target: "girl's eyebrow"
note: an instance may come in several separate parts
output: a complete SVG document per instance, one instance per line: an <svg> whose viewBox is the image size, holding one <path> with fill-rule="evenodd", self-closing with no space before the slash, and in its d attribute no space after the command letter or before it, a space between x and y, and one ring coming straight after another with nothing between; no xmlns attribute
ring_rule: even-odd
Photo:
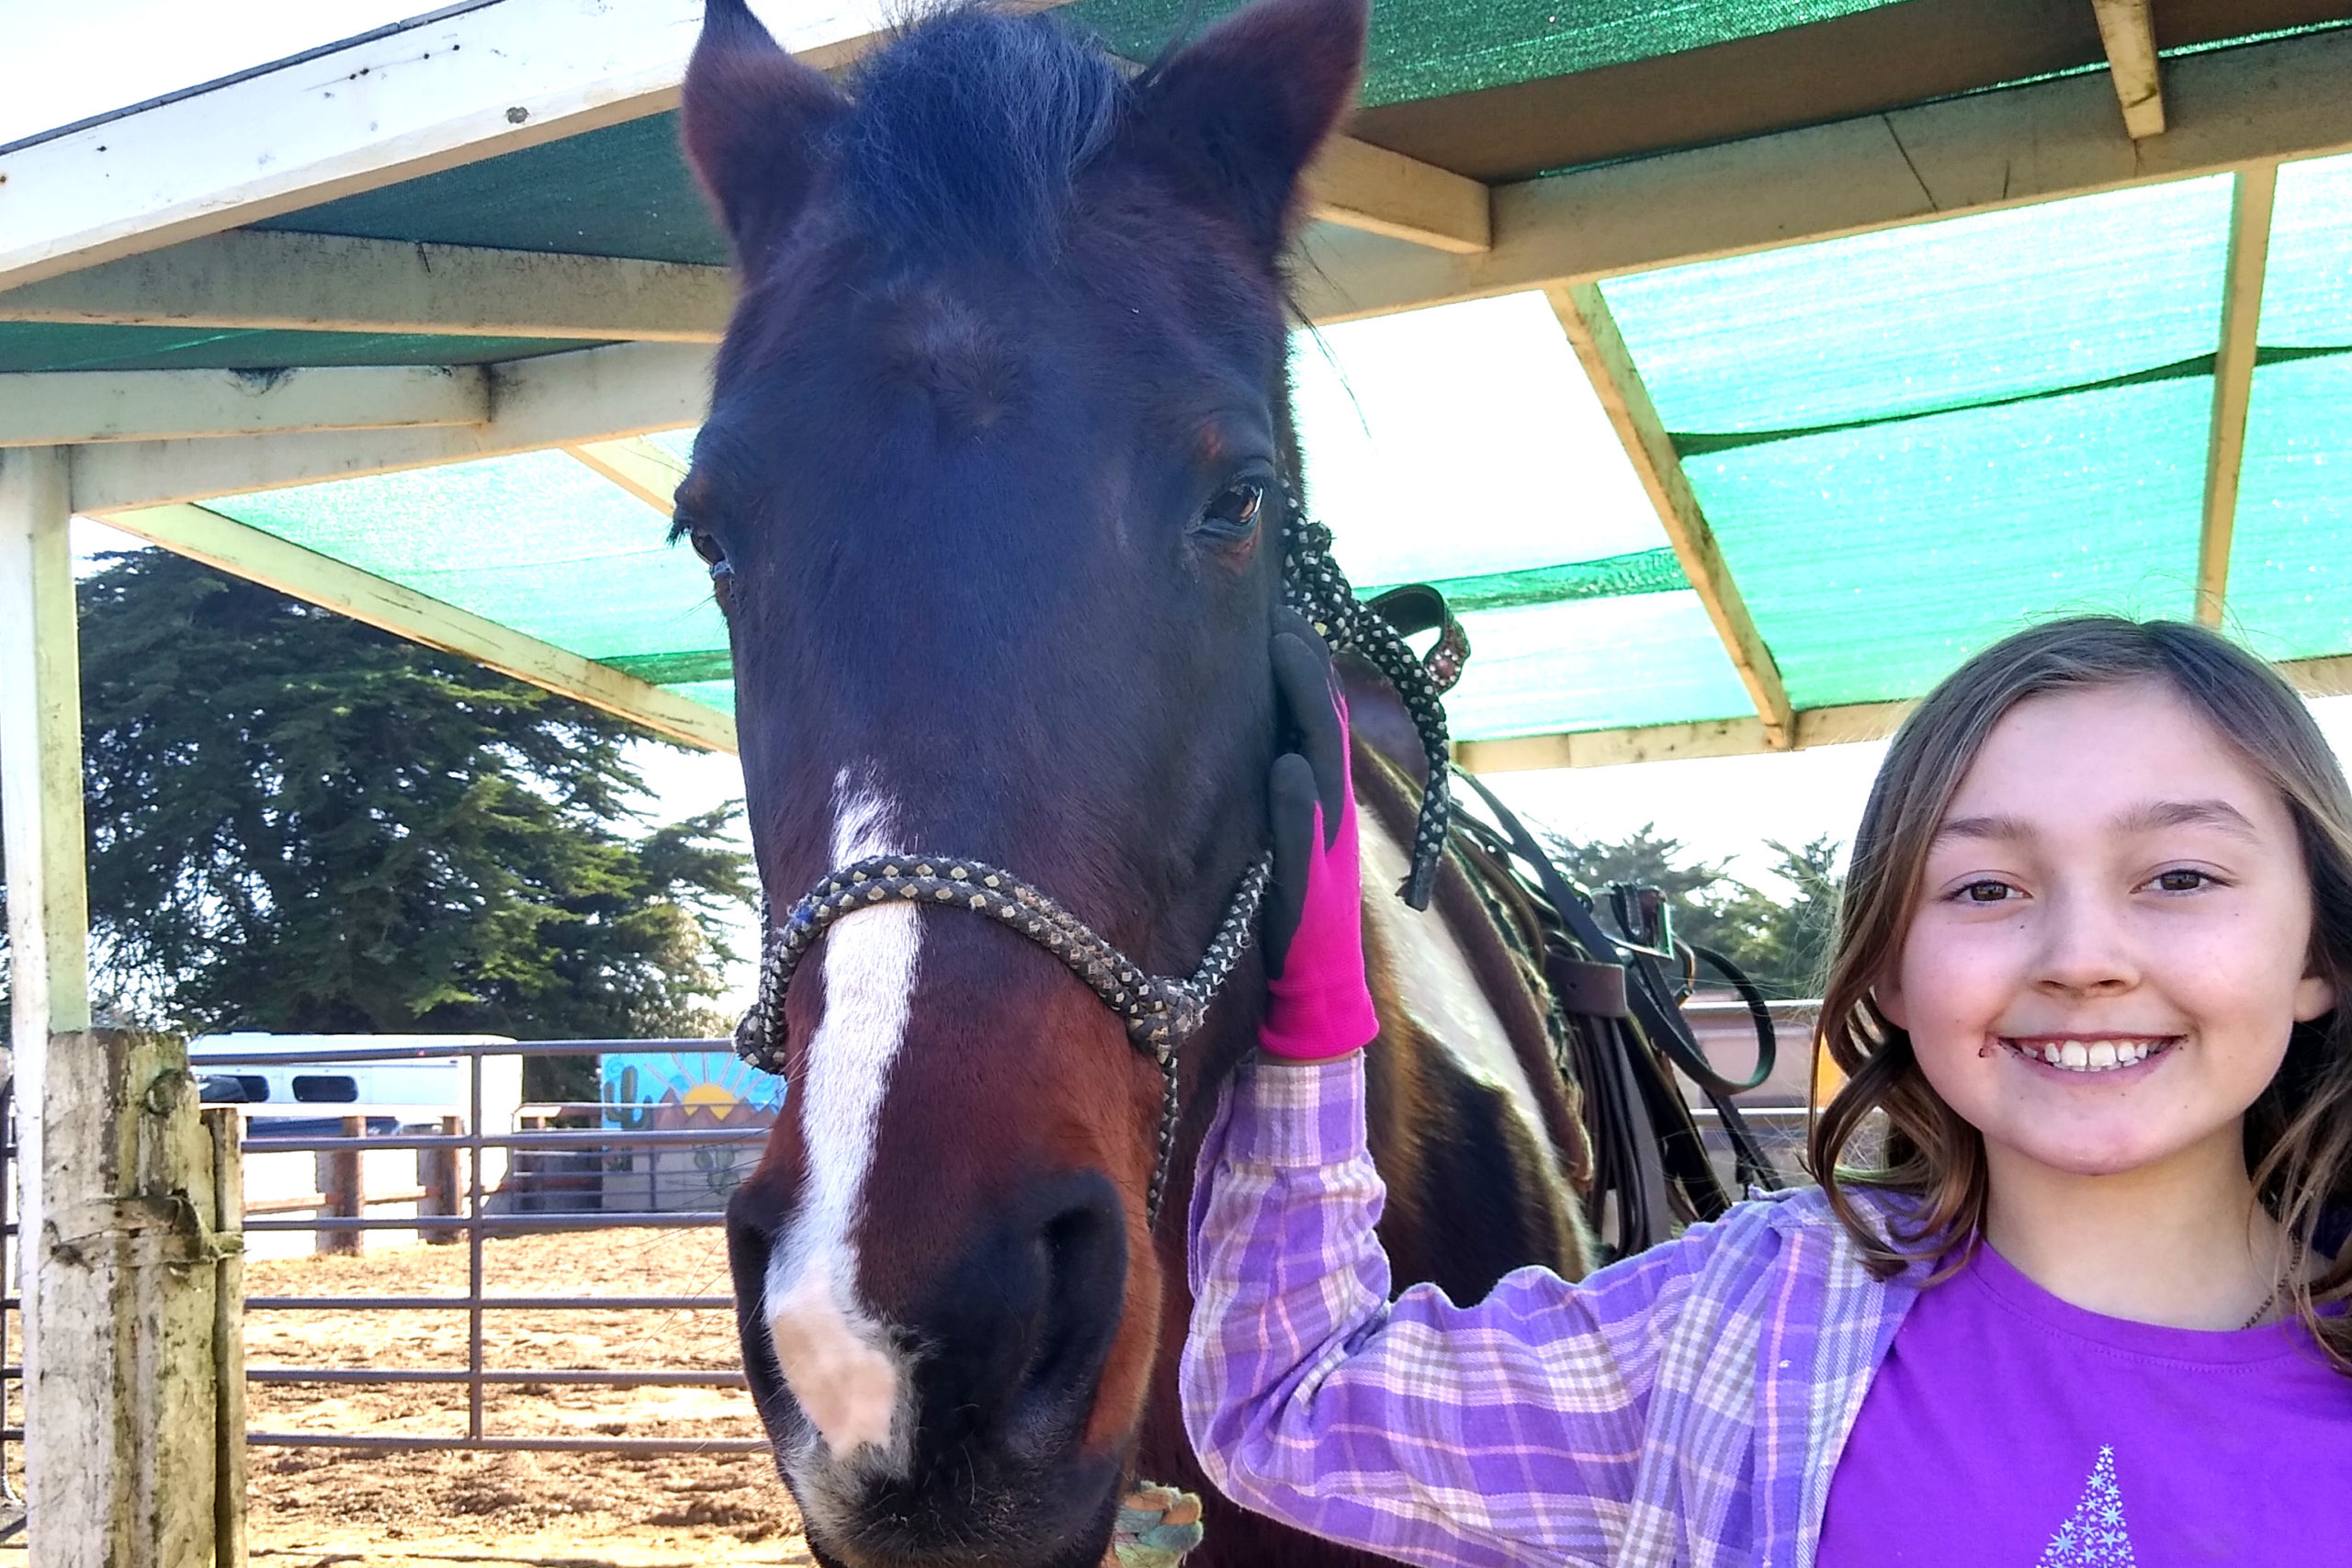
<svg viewBox="0 0 2352 1568"><path fill-rule="evenodd" d="M2253 823L2238 808L2216 797L2191 800L2147 802L2120 816L2116 824L2122 831L2132 832L2176 827L2197 826L2211 827L2253 841L2260 837Z"/></svg>
<svg viewBox="0 0 2352 1568"><path fill-rule="evenodd" d="M2114 827L2120 832L2134 833L2170 828L2195 826L2211 827L2252 841L2260 836L2249 818L2227 802L2214 797L2190 800L2146 802L2127 810L2115 818ZM2011 815L1996 814L1948 818L1938 827L1933 842L1950 839L2018 840L2035 837L2034 829L2022 818Z"/></svg>
<svg viewBox="0 0 2352 1568"><path fill-rule="evenodd" d="M1939 824L1932 840L1938 842L1949 839L1979 840L2022 840L2033 837L2033 829L2021 818L2007 815L1983 815L1972 817L1949 818Z"/></svg>

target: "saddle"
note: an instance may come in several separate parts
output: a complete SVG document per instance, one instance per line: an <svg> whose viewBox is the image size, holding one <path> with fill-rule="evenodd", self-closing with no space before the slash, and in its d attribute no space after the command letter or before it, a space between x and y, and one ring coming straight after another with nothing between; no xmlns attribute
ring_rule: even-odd
<svg viewBox="0 0 2352 1568"><path fill-rule="evenodd" d="M1669 902L1657 888L1613 884L1599 898L1574 885L1525 825L1475 774L1453 768L1457 804L1475 796L1484 813L1454 812L1445 849L1520 959L1545 1010L1556 1064L1579 1104L1592 1158L1586 1206L1598 1235L1620 1258L1668 1240L1684 1224L1718 1216L1746 1190L1784 1185L1733 1099L1769 1078L1778 1059L1774 1025L1760 989L1724 955L1675 940ZM1343 656L1339 662L1355 734L1418 788L1427 789L1430 767L1411 715L1379 672ZM1758 1038L1757 1064L1746 1080L1734 1081L1714 1071L1681 1011L1703 965L1722 977L1744 1001ZM1441 691L1453 686L1469 655L1468 638L1436 589L1418 583L1384 593L1368 604L1403 637L1437 630L1438 643L1423 664ZM1715 1113L1733 1154L1734 1184L1728 1189L1713 1165L1680 1080L1693 1085ZM1614 932L1603 924L1596 906L1605 899Z"/></svg>

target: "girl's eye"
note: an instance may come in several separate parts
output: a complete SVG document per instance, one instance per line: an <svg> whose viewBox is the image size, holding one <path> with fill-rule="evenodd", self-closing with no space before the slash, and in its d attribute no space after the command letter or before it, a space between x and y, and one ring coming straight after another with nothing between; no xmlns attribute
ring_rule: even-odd
<svg viewBox="0 0 2352 1568"><path fill-rule="evenodd" d="M2173 869L2160 873L2154 880L2154 885L2162 891L2176 893L2194 892L2210 884L2213 879L2204 872L2189 869Z"/></svg>
<svg viewBox="0 0 2352 1568"><path fill-rule="evenodd" d="M1996 880L1985 879L1967 884L1958 891L1958 897L1972 904L1985 905L2007 901L2015 891L2009 885Z"/></svg>

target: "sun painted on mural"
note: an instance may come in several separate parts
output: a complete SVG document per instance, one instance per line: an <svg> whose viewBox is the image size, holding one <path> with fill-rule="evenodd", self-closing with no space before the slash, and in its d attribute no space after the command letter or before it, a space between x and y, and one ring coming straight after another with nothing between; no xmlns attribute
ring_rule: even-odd
<svg viewBox="0 0 2352 1568"><path fill-rule="evenodd" d="M606 1125L632 1130L661 1130L762 1123L771 1120L785 1098L784 1080L757 1071L728 1053L629 1053L606 1055L602 1058L601 1092Z"/></svg>

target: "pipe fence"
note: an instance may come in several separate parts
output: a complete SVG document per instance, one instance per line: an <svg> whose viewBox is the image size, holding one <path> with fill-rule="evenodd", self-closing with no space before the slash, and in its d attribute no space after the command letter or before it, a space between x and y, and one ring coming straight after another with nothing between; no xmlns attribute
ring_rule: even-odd
<svg viewBox="0 0 2352 1568"><path fill-rule="evenodd" d="M468 1106L463 1117L438 1115L435 1130L371 1131L370 1122L420 1108L304 1103L295 1114L336 1122L334 1134L289 1134L249 1125L284 1118L292 1106L243 1106L249 1124L239 1146L247 1156L302 1153L321 1156L327 1174L317 1192L248 1201L243 1228L249 1237L282 1233L311 1234L317 1252L356 1251L364 1232L408 1232L425 1242L468 1247L464 1293L249 1295L245 1313L462 1313L466 1320L464 1367L247 1365L248 1384L458 1386L467 1393L464 1430L447 1433L322 1432L252 1427L245 1438L253 1446L359 1450L653 1453L765 1451L763 1438L641 1438L600 1433L560 1437L505 1435L491 1429L486 1392L502 1386L746 1389L741 1372L641 1368L507 1369L488 1366L486 1328L494 1314L526 1312L666 1312L732 1309L729 1295L493 1293L485 1287L485 1244L495 1237L594 1230L718 1227L724 1208L662 1210L658 1172L636 1172L636 1158L667 1150L758 1151L768 1127L661 1128L605 1125L614 1107L585 1101L532 1107L541 1117L594 1115L594 1127L485 1127L484 1058L584 1056L613 1053L723 1053L730 1047L722 1040L584 1040L191 1054L189 1069L465 1060ZM0 1084L0 1308L17 1308L19 1281L13 1170L17 1151L13 1083ZM1743 1106L1792 1176L1808 1111L1785 1071ZM1773 1003L1786 1062L1808 1063L1817 1003ZM365 1156L399 1149L420 1154L420 1179L414 1186L368 1191ZM1701 1001L1689 1008L1713 1055L1719 1036L1736 1057L1745 1009ZM0 1315L0 1379L20 1381L5 1315ZM647 1208L613 1210L600 1206L613 1193L631 1194L642 1185ZM1712 1111L1698 1113L1711 1145L1722 1141ZM20 1426L0 1424L0 1444L22 1441ZM0 1466L0 1506L17 1502ZM397 1203L417 1211L390 1216L367 1211ZM503 1157L504 1168L493 1186L484 1169Z"/></svg>

